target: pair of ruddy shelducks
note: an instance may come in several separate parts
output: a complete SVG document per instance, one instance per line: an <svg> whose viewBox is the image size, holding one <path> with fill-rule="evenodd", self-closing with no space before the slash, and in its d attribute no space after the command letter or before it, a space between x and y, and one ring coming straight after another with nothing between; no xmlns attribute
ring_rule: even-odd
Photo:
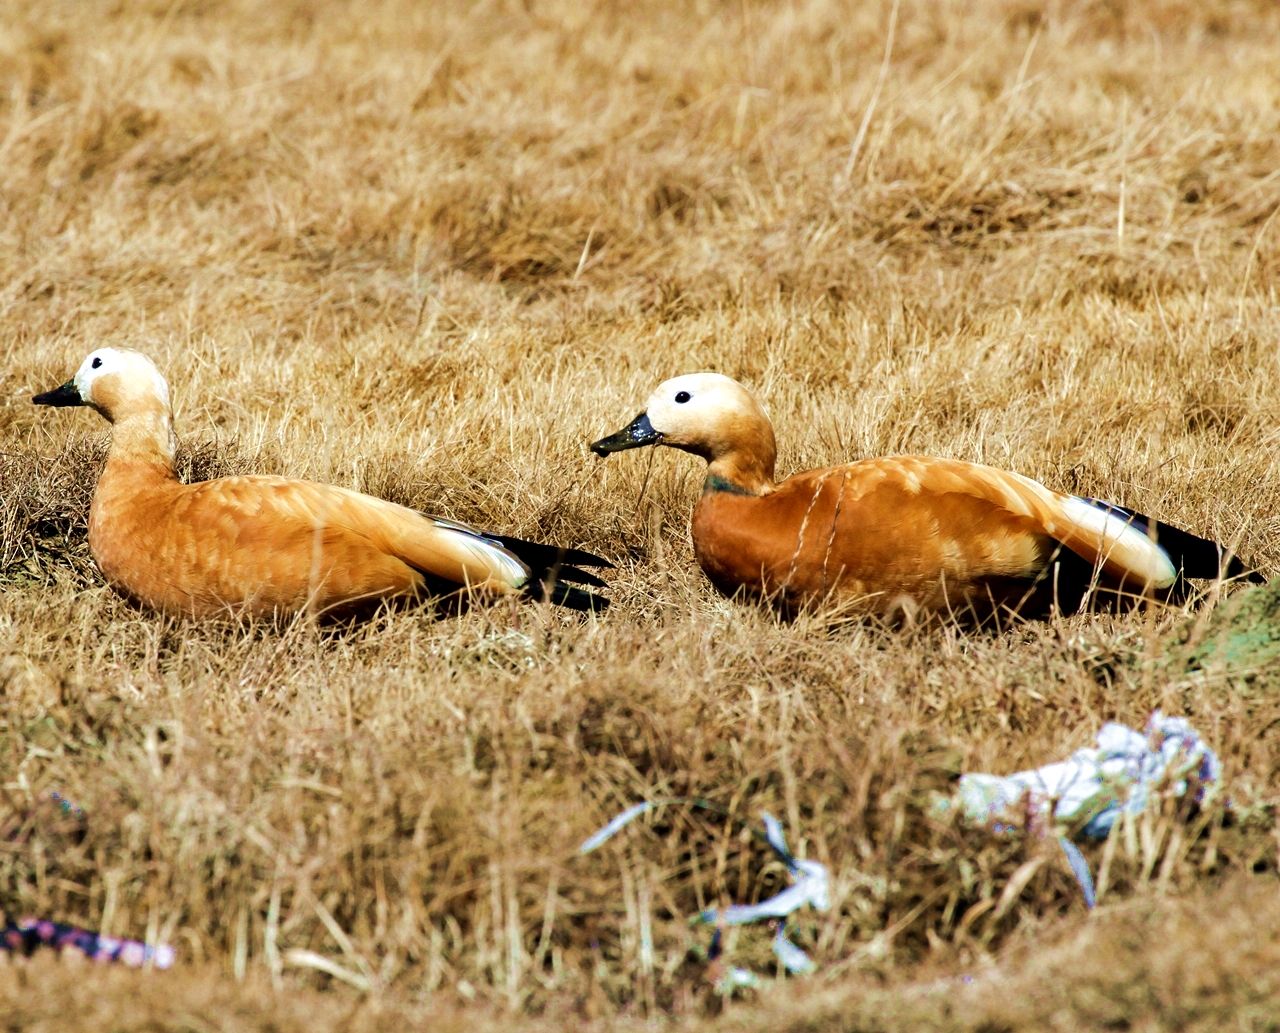
<svg viewBox="0 0 1280 1033"><path fill-rule="evenodd" d="M761 406L741 384L719 374L699 373L667 380L651 395L646 410L622 430L591 445L598 455L649 445L666 445L703 457L710 465L693 517L693 546L700 566L720 592L763 598L787 613L827 600L879 615L949 614L964 619L1002 615L1039 616L1099 602L1110 605L1180 597L1189 578L1258 577L1214 543L1105 502L1060 494L1017 474L970 463L914 456L873 459L799 473L775 484L775 433ZM183 615L309 611L326 614L358 613L385 600L462 590L543 598L578 609L603 609L608 600L576 586L604 587L603 580L581 568L610 566L599 556L494 534L342 488L271 476L240 476L183 485L177 478L168 385L149 359L133 351L105 347L90 354L70 382L33 399L37 405L93 407L113 424L111 451L92 498L89 549L110 584L145 605Z"/></svg>

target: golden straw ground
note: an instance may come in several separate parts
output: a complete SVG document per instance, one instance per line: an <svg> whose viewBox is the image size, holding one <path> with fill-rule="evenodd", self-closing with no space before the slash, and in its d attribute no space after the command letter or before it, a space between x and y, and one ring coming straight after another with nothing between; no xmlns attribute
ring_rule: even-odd
<svg viewBox="0 0 1280 1033"><path fill-rule="evenodd" d="M669 375L711 368L752 386L776 423L785 471L910 452L1014 469L1060 492L1105 498L1231 546L1270 575L1279 570L1280 200L1279 14L1266 2L901 0L889 49L891 3L671 4L166 3L7 5L0 20L0 653L0 906L178 945L178 973L83 979L32 967L18 996L26 1029L70 998L177 1030L212 999L265 1024L264 986L279 985L280 1028L310 1028L308 1014L350 1015L363 991L295 961L309 950L367 981L387 1014L553 1024L711 1010L685 918L701 907L768 896L784 882L734 823L637 824L608 849L575 861L572 847L643 795L703 795L745 819L776 813L796 849L829 865L839 893L801 943L848 994L883 976L903 1018L934 978L1007 968L1047 937L1088 935L1072 876L1049 860L996 921L994 901L1028 857L1021 845L928 826L922 802L960 770L1014 772L1067 755L1109 718L1140 726L1153 707L1187 715L1224 757L1239 823L1172 840L1172 819L1114 857L1104 908L1148 907L1162 942L1192 945L1223 908L1219 882L1274 886L1275 690L1271 674L1185 667L1178 614L1077 618L974 639L947 628L901 634L823 614L789 624L718 598L694 565L687 522L703 472L673 453L644 462L598 464L585 447ZM183 477L254 473L310 478L539 541L571 542L618 562L609 614L593 624L543 607L477 609L452 622L410 609L349 632L157 618L116 598L88 563L85 518L107 437L81 421L52 421L29 403L98 346L137 347L174 382ZM1202 1007L1276 1009L1242 920L1237 963L1204 966L1204 995L1163 955L1139 964L1124 931L1086 950L1117 973L1160 970L1155 992L1122 997L1125 1020L1161 1027ZM1099 1024L1096 980L1061 966L1052 1011L999 1017L1012 1029ZM769 972L769 931L743 929L732 961ZM735 1005L734 1024L773 1029L772 1019ZM75 823L50 801L56 789L85 810ZM981 982L973 991L995 1010L1005 991ZM652 965L642 948L642 903L653 932Z"/></svg>

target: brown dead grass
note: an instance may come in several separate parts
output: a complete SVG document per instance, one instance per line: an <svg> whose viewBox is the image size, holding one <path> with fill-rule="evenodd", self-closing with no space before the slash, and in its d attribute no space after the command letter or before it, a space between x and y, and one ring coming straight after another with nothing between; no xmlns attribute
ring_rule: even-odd
<svg viewBox="0 0 1280 1033"><path fill-rule="evenodd" d="M851 978L771 989L757 1008L733 1007L720 1017L687 1023L684 1029L746 1033L764 1029L793 1033L912 1033L955 1030L970 1033L1171 1029L1208 1033L1227 1029L1274 1030L1280 997L1277 897L1272 886L1250 877L1233 882L1219 892L1175 902L1136 900L1098 916L1098 921L1068 920L1059 932L1007 957L1001 965L982 964L946 972L928 971L913 979ZM274 994L266 977L251 974L241 985L223 978L215 966L189 966L165 976L67 966L43 959L26 969L0 969L0 1002L13 1029L133 1029L179 1033L196 1030L304 1029L312 1033L390 1033L412 1027L436 1030L560 1030L571 1024L567 1016L521 1018L435 1002L428 1013L403 1003L299 989ZM652 1028L636 1018L619 1018L612 1025L620 1030Z"/></svg>
<svg viewBox="0 0 1280 1033"><path fill-rule="evenodd" d="M903 0L879 90L891 4L515 3L47 3L8 4L0 21L0 436L0 906L178 945L179 972L127 974L37 965L0 972L10 1029L301 1029L597 1023L716 1014L686 919L706 903L764 897L785 879L741 829L770 809L805 853L832 866L836 906L799 933L822 967L816 983L732 1005L720 1023L859 1029L1205 1028L1234 1009L1269 1030L1280 1012L1271 983L1278 741L1273 682L1184 673L1177 614L1073 619L971 638L949 628L907 633L815 616L789 624L715 597L693 565L686 526L701 470L681 454L641 455L596 462L584 444L630 418L659 379L704 367L742 378L760 393L779 427L783 470L902 450L984 461L1150 512L1234 544L1268 572L1280 566L1275 417L1280 410L1280 90L1274 78L1280 19L1266 0ZM171 377L190 477L253 469L331 480L509 532L582 545L615 558L614 609L598 621L541 609L398 612L356 629L195 624L136 611L101 585L86 552L84 520L105 429L90 413L36 411L28 404L98 344L127 344L152 354ZM1117 856L1096 926L1056 855L1005 909L988 905L1039 847L937 825L924 812L959 770L1015 771L1084 746L1107 718L1139 726L1153 707L1188 715L1226 759L1233 822L1208 814L1171 845L1168 815ZM699 794L731 810L732 822L672 808L583 860L572 849L607 818L644 795ZM290 950L318 951L373 986L367 995L286 961ZM747 928L732 941L733 961L771 972L768 930ZM1216 943L1202 997L1171 959ZM947 1012L934 980L988 972ZM83 807L84 821L62 817L48 797L57 788ZM642 910L653 916L653 966L639 949Z"/></svg>

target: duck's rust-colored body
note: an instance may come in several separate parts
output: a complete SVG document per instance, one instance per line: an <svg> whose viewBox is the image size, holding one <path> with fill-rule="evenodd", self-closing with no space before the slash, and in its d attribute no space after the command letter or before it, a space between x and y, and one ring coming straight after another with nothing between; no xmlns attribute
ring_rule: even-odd
<svg viewBox="0 0 1280 1033"><path fill-rule="evenodd" d="M1168 598L1181 590L1184 577L1219 577L1222 551L1213 543L1108 504L1058 493L1020 475L977 464L918 456L880 458L803 472L774 483L776 447L771 424L753 397L736 382L715 374L692 374L663 383L650 398L648 409L624 430L591 446L600 454L646 444L666 444L707 458L708 474L691 520L694 549L701 568L720 592L763 598L788 611L828 598L867 612L913 616L920 611L983 619L993 614L1044 615L1055 607L1068 612L1087 602ZM1224 574L1239 575L1244 568L1232 557Z"/></svg>
<svg viewBox="0 0 1280 1033"><path fill-rule="evenodd" d="M190 485L180 484L170 470L114 458L109 460L97 487L90 510L89 539L91 552L106 580L147 606L171 612L204 615L236 609L259 613L307 609L325 612L403 595L426 594L425 570L446 581L502 594L513 590L511 570L505 576L448 541L440 542L426 518L410 510L333 487L275 477L232 477Z"/></svg>
<svg viewBox="0 0 1280 1033"><path fill-rule="evenodd" d="M266 614L306 610L329 615L366 611L387 598L420 596L464 588L497 594L551 595L552 600L578 608L603 608L605 600L560 583L544 586L544 576L596 585L604 583L573 565L607 565L596 556L497 536L343 488L272 476L239 476L185 485L176 478L168 386L149 360L135 352L103 348L91 354L72 381L35 399L39 405L91 405L113 422L112 446L92 499L89 523L90 551L109 584L141 603L169 613L202 616L233 613Z"/></svg>
<svg viewBox="0 0 1280 1033"><path fill-rule="evenodd" d="M1093 535L1073 534L1050 493L989 467L905 455L798 473L764 494L738 492L727 482L710 478L695 508L691 525L698 563L716 587L729 596L740 591L775 600L786 608L835 595L878 612L953 611L1042 608L1041 594L1052 591L1052 583L1029 583L1050 561L1061 543L1048 529L1065 530L1080 552L1104 561L1099 583L1115 587L1127 580L1130 591L1142 591L1145 583L1112 559Z"/></svg>

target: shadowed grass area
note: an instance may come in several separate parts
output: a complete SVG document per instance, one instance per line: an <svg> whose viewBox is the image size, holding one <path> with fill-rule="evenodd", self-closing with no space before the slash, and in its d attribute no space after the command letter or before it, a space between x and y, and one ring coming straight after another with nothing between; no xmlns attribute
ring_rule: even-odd
<svg viewBox="0 0 1280 1033"><path fill-rule="evenodd" d="M685 1023L683 1028L734 1033L755 1029L889 1033L900 1031L1023 1031L1145 1028L1211 1031L1227 1028L1268 1029L1274 1022L1280 1003L1277 981L1276 904L1273 888L1251 879L1234 881L1216 893L1182 900L1140 899L1099 912L1095 921L1074 921L1000 963L924 970L914 980L854 978L770 989L755 1008L737 1004L719 1015ZM233 1029L389 1031L407 1028L552 1030L580 1020L553 1007L540 1017L518 1016L435 1002L427 1009L372 997L299 989L277 994L262 975L237 985L209 966L187 966L158 980L154 974L61 965L43 958L26 969L0 968L0 999L14 1028L105 1028L158 1030ZM614 1028L645 1028L643 1020L622 1016L609 1024Z"/></svg>
<svg viewBox="0 0 1280 1033"><path fill-rule="evenodd" d="M1269 2L962 0L708 4L77 3L4 6L0 30L0 907L177 946L175 971L125 973L41 963L0 968L0 990L12 1028L169 1029L598 1026L667 1020L758 1029L1218 1029L1232 1013L1262 1029L1274 1022L1277 736L1271 588L1230 596L1220 608L1086 616L968 636L955 628L895 629L818 612L790 622L717 597L695 567L686 525L703 470L675 452L596 459L585 444L630 420L659 380L701 368L739 377L758 393L779 431L781 473L863 456L910 452L987 462L1214 537L1270 574L1280 558L1276 448L1280 130L1274 69L1280 19ZM184 478L262 471L332 481L509 534L591 549L614 560L608 615L587 619L540 606L398 609L361 626L182 621L141 611L113 594L91 565L84 527L107 428L90 412L35 410L29 396L63 382L93 346L143 349L171 379ZM1055 845L986 835L940 821L930 803L964 771L1011 772L1066 757L1109 719L1140 727L1154 708L1187 716L1225 762L1225 791L1204 814L1153 813L1111 848L1084 848L1104 891L1095 921ZM776 893L786 874L750 832L766 809L780 818L796 851L831 868L832 910L801 913L795 938L819 963L817 976L720 1001L708 983L697 911ZM585 858L576 845L630 803L674 796L703 797L726 814L667 805ZM729 961L772 977L771 931L761 924L726 936Z"/></svg>
<svg viewBox="0 0 1280 1033"><path fill-rule="evenodd" d="M999 1031L1131 1029L1180 1029L1198 1031L1271 1028L1280 1009L1280 991L1274 969L1279 946L1273 931L1275 896L1271 887L1243 879L1212 895L1178 902L1139 899L1100 914L1009 958L1003 966L946 975L932 980L886 986L863 982L780 1001L765 1014L742 1015L715 1025L720 1030L750 1029L848 1031Z"/></svg>

